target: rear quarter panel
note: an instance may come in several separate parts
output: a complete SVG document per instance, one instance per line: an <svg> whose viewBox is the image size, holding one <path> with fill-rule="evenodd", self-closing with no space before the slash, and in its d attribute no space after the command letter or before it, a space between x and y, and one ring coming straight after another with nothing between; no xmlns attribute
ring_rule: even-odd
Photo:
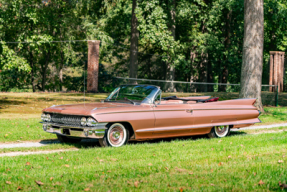
<svg viewBox="0 0 287 192"><path fill-rule="evenodd" d="M239 99L237 100L233 100L214 102L210 103L194 104L193 107L194 126L201 127L209 126L224 125L229 125L252 124L261 122L258 118L259 114L257 108L253 106L255 99ZM236 126L239 127L241 126Z"/></svg>

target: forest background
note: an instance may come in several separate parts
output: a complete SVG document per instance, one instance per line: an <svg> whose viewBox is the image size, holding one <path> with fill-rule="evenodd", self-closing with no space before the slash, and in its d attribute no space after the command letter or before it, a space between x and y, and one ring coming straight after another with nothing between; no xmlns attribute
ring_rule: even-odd
<svg viewBox="0 0 287 192"><path fill-rule="evenodd" d="M83 91L84 85L84 76L86 76L88 46L86 41L75 41L79 40L100 40L100 61L99 88L101 92L109 91L111 86L105 83L114 76L145 78L149 79L220 83L240 83L242 59L244 27L244 0L152 0L146 1L140 0L45 0L19 0L11 1L0 0L0 91L63 91ZM264 0L264 37L263 84L269 84L269 51L285 51L287 43L287 2L283 0ZM197 91L214 91L214 86L200 86ZM225 86L220 86L218 91L227 91ZM133 34L138 37L135 41ZM287 82L285 78L285 92Z"/></svg>

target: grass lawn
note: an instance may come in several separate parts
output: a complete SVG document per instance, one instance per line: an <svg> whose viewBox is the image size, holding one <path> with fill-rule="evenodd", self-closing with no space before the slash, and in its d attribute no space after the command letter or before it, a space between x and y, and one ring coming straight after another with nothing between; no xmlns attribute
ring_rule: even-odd
<svg viewBox="0 0 287 192"><path fill-rule="evenodd" d="M38 123L42 120L40 118L34 119L36 118L28 118L26 119L1 119L0 122L0 143L6 142L21 141L37 140L56 139L56 135L47 133L48 132L44 132L42 128L42 124Z"/></svg>
<svg viewBox="0 0 287 192"><path fill-rule="evenodd" d="M90 148L73 151L50 154L9 157L0 158L0 191L14 191L18 189L25 191L108 191L183 191L191 190L210 191L281 191L278 182L287 183L286 163L287 159L287 132L280 133L262 134L244 136L239 134L221 139L200 139L194 140L186 139L161 142L132 144L119 148Z"/></svg>
<svg viewBox="0 0 287 192"><path fill-rule="evenodd" d="M286 123L287 121L287 107L264 107L265 113L262 114L259 118L261 119L262 123L266 124L281 123Z"/></svg>
<svg viewBox="0 0 287 192"><path fill-rule="evenodd" d="M0 119L31 118L39 118L43 109L49 107L53 105L57 105L77 103L83 103L84 99L83 94L77 93L0 93ZM106 98L108 94L86 94L85 102L97 102Z"/></svg>
<svg viewBox="0 0 287 192"><path fill-rule="evenodd" d="M82 149L100 147L99 144L96 139L92 139L94 140L84 140L81 142L75 144L71 143L54 143L39 147L25 147L5 148L0 148L0 154L12 152L27 152L48 151L55 150L62 149L60 150L71 149ZM229 137L243 135L241 136L246 136L252 134L257 134L274 133L287 132L287 127L277 127L279 128L259 129L243 130L241 131L231 132ZM150 140L152 141L137 142L135 141L131 143L131 142L128 144L147 143L151 143L158 142L158 140ZM200 139L201 138L205 139L208 138L204 135L200 136L196 136L190 138L196 139ZM168 139L164 139L161 141L171 141L179 139L182 139L182 138L170 138ZM19 141L15 144L19 144L23 141ZM54 141L59 141L55 139ZM186 139L186 137L184 138L183 139ZM46 140L41 140L44 141ZM28 142L30 141L25 141Z"/></svg>

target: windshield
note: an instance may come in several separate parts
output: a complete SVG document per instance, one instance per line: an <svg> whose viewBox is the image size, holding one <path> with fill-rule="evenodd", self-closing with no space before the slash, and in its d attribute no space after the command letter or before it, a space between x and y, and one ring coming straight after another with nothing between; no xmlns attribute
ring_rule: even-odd
<svg viewBox="0 0 287 192"><path fill-rule="evenodd" d="M147 103L152 103L155 95L160 89L158 87L150 85L121 85L123 86L118 87L109 95L105 101L112 102L121 102L134 104Z"/></svg>

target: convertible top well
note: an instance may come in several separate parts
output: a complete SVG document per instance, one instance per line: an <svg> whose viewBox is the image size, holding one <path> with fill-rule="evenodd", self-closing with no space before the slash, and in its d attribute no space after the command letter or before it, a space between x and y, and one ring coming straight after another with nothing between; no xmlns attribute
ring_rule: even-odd
<svg viewBox="0 0 287 192"><path fill-rule="evenodd" d="M183 98L179 98L176 96L171 96L167 97L163 97L162 99L165 100L177 100L186 101L187 104L187 101L195 101L198 103L202 102L200 103L213 102L218 101L219 97L214 97L206 99L199 99Z"/></svg>

